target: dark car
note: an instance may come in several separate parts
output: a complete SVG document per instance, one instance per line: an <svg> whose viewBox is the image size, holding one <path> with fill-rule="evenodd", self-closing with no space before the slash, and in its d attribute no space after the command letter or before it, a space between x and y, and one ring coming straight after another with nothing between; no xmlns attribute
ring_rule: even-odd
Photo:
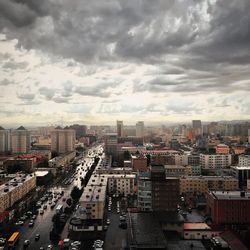
<svg viewBox="0 0 250 250"><path fill-rule="evenodd" d="M125 222L121 222L119 225L119 227L123 229L127 229L127 223Z"/></svg>
<svg viewBox="0 0 250 250"><path fill-rule="evenodd" d="M40 234L36 234L35 239L35 241L38 241L40 238Z"/></svg>

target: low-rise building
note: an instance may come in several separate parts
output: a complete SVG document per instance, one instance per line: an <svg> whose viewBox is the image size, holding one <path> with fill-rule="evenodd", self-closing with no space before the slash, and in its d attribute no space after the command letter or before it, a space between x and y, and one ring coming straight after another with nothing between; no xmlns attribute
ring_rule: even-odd
<svg viewBox="0 0 250 250"><path fill-rule="evenodd" d="M146 171L148 170L147 163L147 157L141 154L139 155L131 155L131 162L133 170L134 171Z"/></svg>
<svg viewBox="0 0 250 250"><path fill-rule="evenodd" d="M76 153L77 152L73 151L72 152L64 154L65 155L61 155L53 158L49 160L48 165L49 163L49 167L56 167L56 168L60 167L64 167L75 157Z"/></svg>
<svg viewBox="0 0 250 250"><path fill-rule="evenodd" d="M190 166L186 166L170 165L165 165L164 167L166 172L166 176L185 176L192 175L192 167Z"/></svg>
<svg viewBox="0 0 250 250"><path fill-rule="evenodd" d="M227 154L225 155L229 154L230 149L228 148L230 147L224 144L218 144L217 146L216 144L215 151L216 149L216 154Z"/></svg>
<svg viewBox="0 0 250 250"><path fill-rule="evenodd" d="M238 180L235 178L231 176L184 176L180 177L180 193L192 193L196 192L198 194L204 194L209 190L238 190Z"/></svg>
<svg viewBox="0 0 250 250"><path fill-rule="evenodd" d="M109 194L116 193L121 194L125 196L129 195L133 195L135 192L135 179L136 175L134 174L114 174L110 175L105 175L108 179L108 192Z"/></svg>
<svg viewBox="0 0 250 250"><path fill-rule="evenodd" d="M216 225L227 224L250 224L250 193L242 191L227 191L229 192L221 191L211 191L207 193L207 213L212 217L212 223Z"/></svg>
<svg viewBox="0 0 250 250"><path fill-rule="evenodd" d="M230 166L231 166L232 162L232 158L231 154L200 154L200 163L203 169L221 169L226 168Z"/></svg>
<svg viewBox="0 0 250 250"><path fill-rule="evenodd" d="M209 226L205 223L184 223L183 228L183 238L186 240L192 240L190 239L197 240L210 239L215 236L220 234L217 231L216 232L212 230L210 226Z"/></svg>
<svg viewBox="0 0 250 250"><path fill-rule="evenodd" d="M13 206L15 202L19 201L21 199L28 193L32 190L36 188L36 178L35 174L31 174L27 175L23 174L17 174L16 176L9 181L4 184L0 186L0 212L2 212Z"/></svg>

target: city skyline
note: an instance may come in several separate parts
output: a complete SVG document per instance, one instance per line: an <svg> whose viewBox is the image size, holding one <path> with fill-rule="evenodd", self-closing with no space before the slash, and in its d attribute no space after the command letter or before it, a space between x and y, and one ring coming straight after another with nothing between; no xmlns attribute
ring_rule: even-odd
<svg viewBox="0 0 250 250"><path fill-rule="evenodd" d="M148 124L183 123L193 120L211 121L232 120L250 120L249 95L250 90L249 53L249 21L250 2L246 0L222 1L211 0L205 1L155 1L153 5L151 1L122 1L114 0L102 3L95 1L54 2L47 0L39 3L31 1L0 1L0 108L1 126L5 127L23 125L44 125L61 122L67 124L102 124L115 125L115 120L122 120L127 124L134 124L134 120L143 121Z"/></svg>

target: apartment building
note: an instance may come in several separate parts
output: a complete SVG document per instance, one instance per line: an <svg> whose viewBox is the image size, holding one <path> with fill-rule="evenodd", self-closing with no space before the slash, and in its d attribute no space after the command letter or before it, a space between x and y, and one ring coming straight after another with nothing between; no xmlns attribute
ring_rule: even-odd
<svg viewBox="0 0 250 250"><path fill-rule="evenodd" d="M238 179L239 184L239 188L244 189L247 187L247 180L249 180L250 178L250 155L240 155L239 158L239 162L238 166L231 166L232 174L234 177Z"/></svg>
<svg viewBox="0 0 250 250"><path fill-rule="evenodd" d="M13 206L15 202L19 201L21 199L28 193L32 190L36 188L36 178L35 174L23 175L25 174L17 174L15 178L12 179L4 184L0 186L0 212L2 212Z"/></svg>
<svg viewBox="0 0 250 250"><path fill-rule="evenodd" d="M190 166L185 166L169 165L165 165L164 167L166 172L166 176L185 176L192 175L192 167Z"/></svg>
<svg viewBox="0 0 250 250"><path fill-rule="evenodd" d="M30 149L30 132L27 130L22 126L20 126L20 127L13 131L12 130L11 137L11 150L13 154L23 154L28 153Z"/></svg>
<svg viewBox="0 0 250 250"><path fill-rule="evenodd" d="M180 178L180 193L191 193L195 192L199 194L204 194L209 190L229 190L227 191L234 190L238 190L238 180L235 178L231 176L183 176L181 177Z"/></svg>
<svg viewBox="0 0 250 250"><path fill-rule="evenodd" d="M99 220L101 226L102 223L104 212L106 196L108 180L106 176L102 175L93 174L90 179L87 186L86 186L82 195L79 201L79 205L82 210L86 212L82 214L82 219L91 220Z"/></svg>
<svg viewBox="0 0 250 250"><path fill-rule="evenodd" d="M113 174L111 175L106 175L104 176L108 178L108 194L117 193L121 194L125 196L129 195L133 195L135 192L135 179L136 175L134 174Z"/></svg>
<svg viewBox="0 0 250 250"><path fill-rule="evenodd" d="M66 128L62 129L61 127L58 127L52 131L51 132L51 151L55 151L59 154L62 154L76 150L75 149L75 130Z"/></svg>
<svg viewBox="0 0 250 250"><path fill-rule="evenodd" d="M7 130L0 126L0 154L5 154L10 152L11 150L11 139L10 130Z"/></svg>
<svg viewBox="0 0 250 250"><path fill-rule="evenodd" d="M200 154L200 165L201 165L203 169L221 169L229 167L232 163L232 158L231 154Z"/></svg>

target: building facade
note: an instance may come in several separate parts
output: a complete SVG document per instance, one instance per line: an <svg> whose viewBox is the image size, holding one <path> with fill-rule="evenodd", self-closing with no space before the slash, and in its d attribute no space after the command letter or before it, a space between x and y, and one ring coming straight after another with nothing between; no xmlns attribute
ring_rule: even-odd
<svg viewBox="0 0 250 250"><path fill-rule="evenodd" d="M231 166L232 162L232 155L230 154L200 154L200 165L201 165L203 169L221 169L226 168L230 166Z"/></svg>
<svg viewBox="0 0 250 250"><path fill-rule="evenodd" d="M0 154L5 154L10 153L11 149L11 137L10 130L7 130L0 126Z"/></svg>
<svg viewBox="0 0 250 250"><path fill-rule="evenodd" d="M111 194L117 193L125 196L129 195L133 195L135 192L135 174L113 174L111 175L105 175L108 179L108 193Z"/></svg>
<svg viewBox="0 0 250 250"><path fill-rule="evenodd" d="M28 193L34 189L36 188L36 178L35 174L23 175L25 174L17 174L16 177L11 179L11 180L4 184L0 186L0 212L3 212L8 209L12 207L15 203L21 199Z"/></svg>
<svg viewBox="0 0 250 250"><path fill-rule="evenodd" d="M229 191L234 190L238 190L238 180L235 178L231 176L222 176L224 177L218 176L182 176L180 179L180 193L191 193L204 194L209 190L225 190Z"/></svg>

